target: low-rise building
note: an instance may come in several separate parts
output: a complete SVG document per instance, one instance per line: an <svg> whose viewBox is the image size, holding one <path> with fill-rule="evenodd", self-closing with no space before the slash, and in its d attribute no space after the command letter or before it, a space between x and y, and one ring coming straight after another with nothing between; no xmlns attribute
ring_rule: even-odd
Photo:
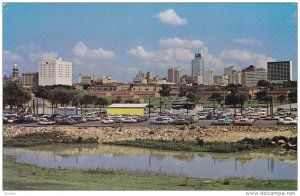
<svg viewBox="0 0 300 196"><path fill-rule="evenodd" d="M120 114L125 115L144 115L145 111L145 107L149 106L147 105L149 104L113 104L107 107L107 114L110 115Z"/></svg>
<svg viewBox="0 0 300 196"><path fill-rule="evenodd" d="M243 70L242 71L242 86L249 87L257 86L258 81L263 80L267 80L267 71L265 69L261 68L255 69L256 68L252 65L249 66L249 67Z"/></svg>

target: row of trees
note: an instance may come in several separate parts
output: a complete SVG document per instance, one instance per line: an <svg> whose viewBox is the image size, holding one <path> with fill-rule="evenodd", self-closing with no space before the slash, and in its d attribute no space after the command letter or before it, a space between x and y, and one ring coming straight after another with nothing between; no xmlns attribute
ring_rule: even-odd
<svg viewBox="0 0 300 196"><path fill-rule="evenodd" d="M19 112L19 108L23 108L23 105L27 103L27 102L31 100L31 93L23 88L22 87L19 83L15 82L5 82L3 86L3 107L8 106L10 107L10 111L12 111L13 107L16 106L17 110L17 112Z"/></svg>
<svg viewBox="0 0 300 196"><path fill-rule="evenodd" d="M75 107L79 107L80 105L81 109L84 105L86 107L89 105L99 106L101 111L101 108L109 104L110 102L107 98L103 97L98 97L89 95L84 93L80 91L77 91L73 88L66 86L50 86L42 87L44 86L40 86L36 88L35 88L33 92L34 92L35 96L39 98L46 99L52 104L52 109L55 105L57 108L59 103L62 107L69 105L71 105Z"/></svg>

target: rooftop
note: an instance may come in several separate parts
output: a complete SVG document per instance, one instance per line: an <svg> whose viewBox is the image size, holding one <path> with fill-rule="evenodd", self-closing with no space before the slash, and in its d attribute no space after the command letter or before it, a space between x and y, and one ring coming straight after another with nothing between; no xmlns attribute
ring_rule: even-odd
<svg viewBox="0 0 300 196"><path fill-rule="evenodd" d="M143 108L147 106L149 104L113 104L109 106L107 107L109 108Z"/></svg>

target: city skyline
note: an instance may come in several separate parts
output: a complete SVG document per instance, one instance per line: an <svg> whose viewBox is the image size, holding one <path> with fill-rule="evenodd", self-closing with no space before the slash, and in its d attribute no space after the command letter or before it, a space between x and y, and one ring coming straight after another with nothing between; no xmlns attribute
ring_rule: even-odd
<svg viewBox="0 0 300 196"><path fill-rule="evenodd" d="M169 3L133 3L129 4L91 3L86 4L70 3L42 3L38 4L8 3L3 6L3 74L10 75L13 64L18 64L21 72L36 71L43 57L60 57L73 63L73 82L78 82L78 75L108 75L122 82L129 82L140 71L148 71L161 76L167 76L167 67L178 67L182 74L191 74L191 61L196 53L202 53L205 63L205 70L212 70L218 75L223 74L224 68L235 64L240 70L252 64L258 67L267 68L267 61L293 60L293 80L297 80L297 3L276 4L266 3L261 4L239 3L232 4L228 3L191 3L187 4Z"/></svg>

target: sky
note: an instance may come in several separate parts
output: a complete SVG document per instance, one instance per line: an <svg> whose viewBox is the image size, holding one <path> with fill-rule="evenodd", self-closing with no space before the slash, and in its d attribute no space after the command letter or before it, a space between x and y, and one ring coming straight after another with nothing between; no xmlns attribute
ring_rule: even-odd
<svg viewBox="0 0 300 196"><path fill-rule="evenodd" d="M293 79L297 80L297 3L291 3L5 3L2 5L3 17L3 75L11 75L13 64L18 64L20 72L38 71L38 65L44 57L61 57L65 60L73 62L73 82L78 82L80 75L108 75L121 82L130 82L139 71L148 71L163 77L167 76L167 68L176 67L180 69L181 74L191 74L191 61L196 53L200 52L204 58L205 71L212 70L218 75L222 75L225 67L235 64L240 70L250 65L266 68L269 61L293 60Z"/></svg>

